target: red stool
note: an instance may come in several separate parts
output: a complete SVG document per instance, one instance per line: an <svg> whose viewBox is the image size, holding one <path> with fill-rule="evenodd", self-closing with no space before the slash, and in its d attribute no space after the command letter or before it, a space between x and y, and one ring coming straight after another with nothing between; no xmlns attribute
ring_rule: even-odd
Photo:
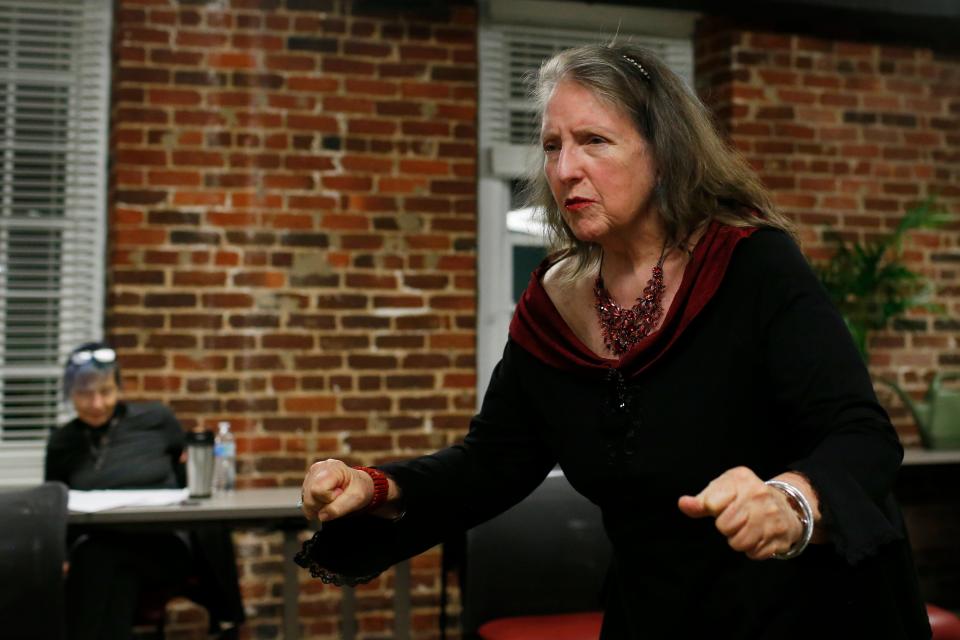
<svg viewBox="0 0 960 640"><path fill-rule="evenodd" d="M597 640L600 635L603 613L599 612L578 613L532 616L523 616L500 618L482 624L477 630L478 636L484 640Z"/></svg>
<svg viewBox="0 0 960 640"><path fill-rule="evenodd" d="M927 612L932 630L932 640L960 640L960 618L950 611L931 604L926 604Z"/></svg>

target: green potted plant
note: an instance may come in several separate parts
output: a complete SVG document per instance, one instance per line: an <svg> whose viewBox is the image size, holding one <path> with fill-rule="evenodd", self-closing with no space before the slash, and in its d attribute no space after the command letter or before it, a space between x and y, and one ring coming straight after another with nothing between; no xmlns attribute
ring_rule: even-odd
<svg viewBox="0 0 960 640"><path fill-rule="evenodd" d="M939 209L931 197L908 210L892 233L881 238L863 242L850 241L830 229L824 237L836 249L830 259L813 266L834 303L840 311L864 361L868 362L868 338L871 331L885 328L891 320L901 317L910 310L921 309L942 313L942 307L930 302L931 286L926 278L908 268L903 261L903 240L911 230L938 228L954 220L954 216ZM893 381L882 379L904 402L916 420L925 446L960 446L960 393L956 410L951 408L954 403L947 398L951 392L938 384L942 376L937 376L927 395L927 402L917 403ZM940 433L945 428L950 433Z"/></svg>
<svg viewBox="0 0 960 640"><path fill-rule="evenodd" d="M907 233L915 229L931 229L940 227L954 219L950 214L937 209L932 197L907 211L893 233L882 238L861 243L848 241L835 231L827 230L825 238L836 250L829 260L814 265L822 283L843 317L864 360L868 359L867 338L870 331L885 328L890 321L913 309L942 310L939 306L929 303L930 286L925 277L909 269L903 262L903 240Z"/></svg>

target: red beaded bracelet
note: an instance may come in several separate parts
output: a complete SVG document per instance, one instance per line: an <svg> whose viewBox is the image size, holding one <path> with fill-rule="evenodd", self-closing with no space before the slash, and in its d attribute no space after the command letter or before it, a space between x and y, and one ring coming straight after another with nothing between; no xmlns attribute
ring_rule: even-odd
<svg viewBox="0 0 960 640"><path fill-rule="evenodd" d="M351 468L367 473L373 481L374 485L374 492L372 500L365 509L367 511L375 510L387 500L389 488L387 476L381 471L375 468L360 466L354 466Z"/></svg>

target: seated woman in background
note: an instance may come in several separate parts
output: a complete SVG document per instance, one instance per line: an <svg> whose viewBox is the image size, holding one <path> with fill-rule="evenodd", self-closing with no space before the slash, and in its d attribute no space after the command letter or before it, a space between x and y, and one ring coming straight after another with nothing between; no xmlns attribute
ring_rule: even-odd
<svg viewBox="0 0 960 640"><path fill-rule="evenodd" d="M99 531L71 540L66 586L68 638L75 639L129 639L142 586L176 591L192 575L200 576L203 589L196 600L211 612L211 629L219 628L219 619L237 624L244 620L229 529L217 527L189 533L178 531L154 533L117 531ZM130 403L122 401L121 378L115 350L99 342L83 344L69 355L63 375L63 390L76 412L75 418L51 434L46 451L45 479L62 482L76 490L115 489L170 489L184 486L185 436L178 420L168 408L158 403ZM221 560L212 567L211 559Z"/></svg>

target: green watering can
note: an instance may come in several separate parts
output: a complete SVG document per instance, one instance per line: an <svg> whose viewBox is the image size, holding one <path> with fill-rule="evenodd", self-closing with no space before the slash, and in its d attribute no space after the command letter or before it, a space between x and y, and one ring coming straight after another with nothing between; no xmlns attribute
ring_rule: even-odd
<svg viewBox="0 0 960 640"><path fill-rule="evenodd" d="M937 373L931 382L924 401L916 401L895 383L884 379L879 380L892 388L911 412L918 425L923 446L930 449L947 449L960 448L960 389L941 386L946 381L960 379L960 371L951 373Z"/></svg>

